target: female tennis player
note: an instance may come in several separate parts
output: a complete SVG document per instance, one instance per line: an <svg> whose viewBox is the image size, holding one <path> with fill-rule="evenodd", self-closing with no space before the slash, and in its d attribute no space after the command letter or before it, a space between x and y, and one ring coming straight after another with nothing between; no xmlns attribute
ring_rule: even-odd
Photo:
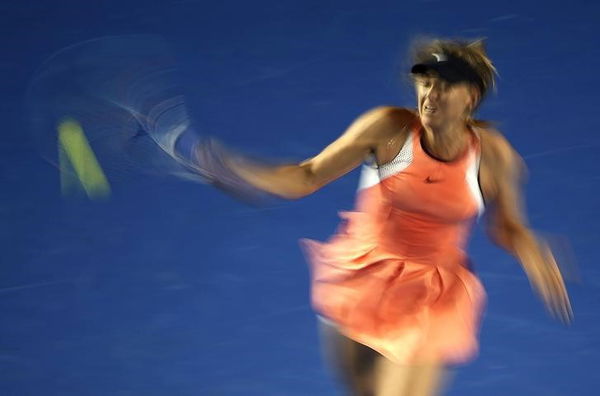
<svg viewBox="0 0 600 396"><path fill-rule="evenodd" d="M265 166L243 160L208 142L198 143L183 134L173 146L181 157L188 157L196 170L216 185L243 196L257 190L288 199L296 199L308 195L364 163L354 211L341 213L343 221L336 234L326 243L307 240L301 241L311 265L313 306L319 315L326 352L350 393L358 395L436 395L443 391L448 366L472 360L477 355L480 320L486 297L482 284L471 270L465 247L471 224L486 205L491 239L518 259L530 281L553 315L566 323L571 322L572 312L563 279L551 252L529 229L521 205L520 181L524 162L503 136L487 124L473 119L473 113L494 83L495 70L480 41L431 40L416 47L411 73L416 91L417 110L392 107L375 108L362 115L336 140L317 155L298 164L278 166Z"/></svg>

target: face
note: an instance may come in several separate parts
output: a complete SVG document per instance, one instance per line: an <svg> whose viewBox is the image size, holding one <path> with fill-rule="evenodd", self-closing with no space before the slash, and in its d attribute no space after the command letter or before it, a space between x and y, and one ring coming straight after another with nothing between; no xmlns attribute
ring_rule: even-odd
<svg viewBox="0 0 600 396"><path fill-rule="evenodd" d="M418 105L418 109L422 124L426 127L431 127L433 128L451 124L464 120L471 112L476 102L476 89L472 86L466 83L457 83L451 84L433 75L420 75L415 77L415 83Z"/></svg>

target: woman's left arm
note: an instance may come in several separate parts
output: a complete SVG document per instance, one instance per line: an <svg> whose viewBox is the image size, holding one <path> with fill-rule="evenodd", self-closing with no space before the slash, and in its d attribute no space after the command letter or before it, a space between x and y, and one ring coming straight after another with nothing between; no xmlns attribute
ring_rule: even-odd
<svg viewBox="0 0 600 396"><path fill-rule="evenodd" d="M500 133L493 131L483 131L481 140L482 150L480 173L481 186L484 197L490 208L488 218L488 232L492 240L498 245L516 257L521 264L534 290L540 295L549 311L552 315L566 324L571 322L573 315L571 306L562 275L551 251L545 242L537 239L526 223L526 217L522 209L522 196L520 186L524 170L523 160Z"/></svg>

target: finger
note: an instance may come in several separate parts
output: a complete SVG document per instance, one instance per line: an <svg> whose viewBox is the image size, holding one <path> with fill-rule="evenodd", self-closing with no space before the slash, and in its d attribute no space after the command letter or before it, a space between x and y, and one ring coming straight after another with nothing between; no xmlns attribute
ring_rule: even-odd
<svg viewBox="0 0 600 396"><path fill-rule="evenodd" d="M546 309L551 316L556 319L564 323L568 323L569 320L568 315L568 311L564 303L564 299L562 295L558 289L553 287L552 283L550 281L542 282L545 285L541 287L541 297L545 303Z"/></svg>
<svg viewBox="0 0 600 396"><path fill-rule="evenodd" d="M555 310L557 318L561 320L565 324L570 324L573 317L573 313L571 305L567 294L563 289L553 296L553 309Z"/></svg>
<svg viewBox="0 0 600 396"><path fill-rule="evenodd" d="M544 304L547 311L550 315L563 323L569 323L569 317L568 310L564 301L564 289L558 277L556 277L550 266L541 266L532 274L532 286Z"/></svg>
<svg viewBox="0 0 600 396"><path fill-rule="evenodd" d="M547 258L546 265L543 267L545 271L543 271L546 278L544 283L548 286L550 295L550 307L553 311L555 317L565 324L570 324L572 317L572 311L563 279L559 269L550 251L547 251L546 260Z"/></svg>
<svg viewBox="0 0 600 396"><path fill-rule="evenodd" d="M569 324L571 321L572 313L570 305L566 291L562 288L560 284L555 284L554 290L552 292L551 300L551 305L556 317L565 324Z"/></svg>
<svg viewBox="0 0 600 396"><path fill-rule="evenodd" d="M558 300L559 308L564 318L565 323L570 323L573 317L573 313L567 290L562 277L559 270L553 272L556 291L556 295Z"/></svg>
<svg viewBox="0 0 600 396"><path fill-rule="evenodd" d="M563 308L564 312L569 324L572 322L574 316L572 306L568 295L565 289L565 293L563 297Z"/></svg>

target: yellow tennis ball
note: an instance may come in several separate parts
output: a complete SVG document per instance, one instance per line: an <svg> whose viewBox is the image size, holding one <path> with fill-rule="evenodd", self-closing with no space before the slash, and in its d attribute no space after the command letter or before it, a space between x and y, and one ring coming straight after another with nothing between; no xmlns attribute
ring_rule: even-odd
<svg viewBox="0 0 600 396"><path fill-rule="evenodd" d="M106 177L86 137L80 124L75 119L65 119L58 126L58 142L61 161L61 179L63 183L63 191L74 180L69 180L68 173L74 174L77 180L86 193L91 199L104 198L110 195L110 186ZM67 173L67 167L73 171Z"/></svg>

